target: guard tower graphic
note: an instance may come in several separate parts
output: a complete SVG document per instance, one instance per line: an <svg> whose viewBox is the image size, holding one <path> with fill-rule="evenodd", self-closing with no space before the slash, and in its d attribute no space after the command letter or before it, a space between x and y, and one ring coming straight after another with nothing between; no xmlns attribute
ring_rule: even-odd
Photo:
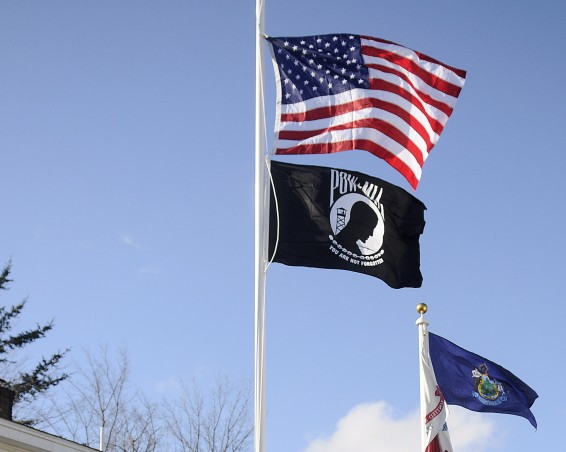
<svg viewBox="0 0 566 452"><path fill-rule="evenodd" d="M338 208L337 211L336 231L336 235L345 227L346 223L346 219L347 209L343 208Z"/></svg>

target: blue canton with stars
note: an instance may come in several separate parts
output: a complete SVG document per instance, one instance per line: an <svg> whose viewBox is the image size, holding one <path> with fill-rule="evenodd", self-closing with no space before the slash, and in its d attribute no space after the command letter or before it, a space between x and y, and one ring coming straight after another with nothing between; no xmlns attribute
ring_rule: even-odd
<svg viewBox="0 0 566 452"><path fill-rule="evenodd" d="M279 69L282 88L282 103L289 104L299 102L320 96L337 94L356 88L369 88L369 72L363 61L360 38L356 35L341 34L285 38L268 38L273 47L273 54Z"/></svg>

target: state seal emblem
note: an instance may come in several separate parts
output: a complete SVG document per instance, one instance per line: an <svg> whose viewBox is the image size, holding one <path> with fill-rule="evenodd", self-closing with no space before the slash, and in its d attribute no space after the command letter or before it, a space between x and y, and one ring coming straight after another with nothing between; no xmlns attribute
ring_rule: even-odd
<svg viewBox="0 0 566 452"><path fill-rule="evenodd" d="M472 374L474 390L471 394L485 405L498 405L507 401L507 394L502 383L495 379L489 377L488 370L488 366L484 363L472 370Z"/></svg>

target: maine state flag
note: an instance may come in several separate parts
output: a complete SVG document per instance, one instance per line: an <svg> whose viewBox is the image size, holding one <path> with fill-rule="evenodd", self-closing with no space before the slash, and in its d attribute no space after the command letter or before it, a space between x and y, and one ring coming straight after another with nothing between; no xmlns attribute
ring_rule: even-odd
<svg viewBox="0 0 566 452"><path fill-rule="evenodd" d="M536 420L530 408L538 396L536 392L512 373L496 363L468 351L441 337L429 332L429 346L430 356L438 384L448 404L458 405L473 411L511 414L525 417L536 428Z"/></svg>

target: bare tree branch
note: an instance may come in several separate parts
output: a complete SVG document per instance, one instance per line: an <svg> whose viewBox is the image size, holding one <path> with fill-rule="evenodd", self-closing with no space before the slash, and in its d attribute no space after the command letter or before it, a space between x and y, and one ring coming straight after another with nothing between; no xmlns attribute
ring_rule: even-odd
<svg viewBox="0 0 566 452"><path fill-rule="evenodd" d="M243 452L249 446L253 430L251 419L251 391L248 384L237 388L224 378L218 378L208 400L204 398L198 385L193 381L191 385L183 385L183 392L181 398L173 404L167 404L166 424L169 432L180 443L182 452Z"/></svg>

